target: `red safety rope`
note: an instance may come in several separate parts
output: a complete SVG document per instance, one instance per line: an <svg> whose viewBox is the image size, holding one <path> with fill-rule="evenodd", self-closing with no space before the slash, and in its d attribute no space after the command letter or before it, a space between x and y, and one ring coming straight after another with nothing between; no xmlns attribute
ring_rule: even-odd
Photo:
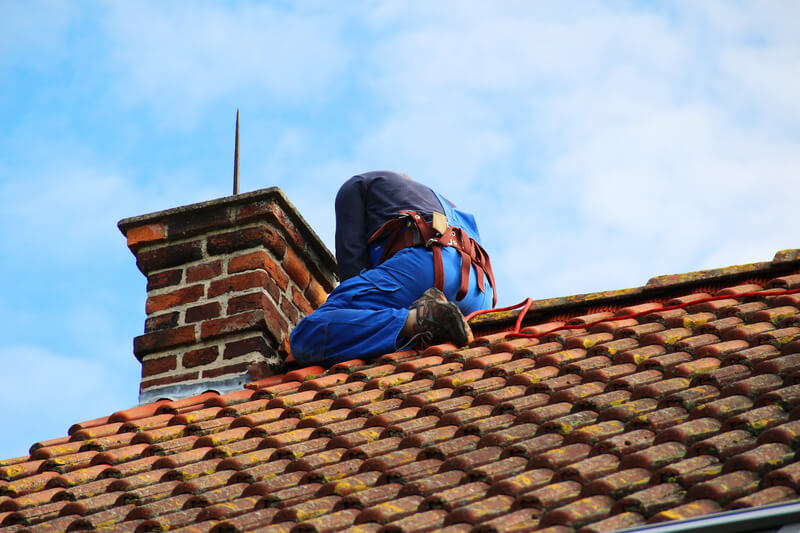
<svg viewBox="0 0 800 533"><path fill-rule="evenodd" d="M790 290L786 289L777 291L773 289L768 290L708 297L670 306L633 313L627 315L602 318L589 323L569 325L565 324L542 333L520 333L522 321L534 302L529 298L518 304L502 308L475 311L466 317L467 322L476 316L485 314L512 310L518 308L522 308L517 318L514 330L507 336L515 338L538 338L555 331L586 328L587 329L604 322L615 321L635 318L649 313L667 311L716 300L745 298L757 296L777 296L796 293L800 292L800 288Z"/></svg>

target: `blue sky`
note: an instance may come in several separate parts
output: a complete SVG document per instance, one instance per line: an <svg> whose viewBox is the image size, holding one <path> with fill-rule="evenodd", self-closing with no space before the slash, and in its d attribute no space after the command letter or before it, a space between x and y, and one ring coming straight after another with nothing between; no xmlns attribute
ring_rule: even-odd
<svg viewBox="0 0 800 533"><path fill-rule="evenodd" d="M241 108L241 191L279 185L331 249L333 241L333 198L340 183L357 172L378 169L400 170L435 188L477 216L498 277L500 303L644 285L651 276L769 260L777 250L800 247L793 219L800 191L800 34L795 30L800 10L796 2L587 2L473 1L265 2L0 2L0 457L22 456L35 441L64 436L70 424L136 405L140 366L132 354L132 338L144 330L145 281L115 224L123 218L230 194L235 110Z"/></svg>

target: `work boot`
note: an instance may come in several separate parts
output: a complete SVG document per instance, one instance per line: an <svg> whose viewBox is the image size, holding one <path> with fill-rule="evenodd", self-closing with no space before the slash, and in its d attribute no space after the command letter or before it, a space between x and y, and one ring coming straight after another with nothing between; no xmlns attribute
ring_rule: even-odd
<svg viewBox="0 0 800 533"><path fill-rule="evenodd" d="M411 337L421 346L451 342L458 346L463 346L468 344L474 339L471 330L466 320L457 305L448 301L442 292L435 288L430 288L408 308L412 311L416 310L416 320L412 328Z"/></svg>

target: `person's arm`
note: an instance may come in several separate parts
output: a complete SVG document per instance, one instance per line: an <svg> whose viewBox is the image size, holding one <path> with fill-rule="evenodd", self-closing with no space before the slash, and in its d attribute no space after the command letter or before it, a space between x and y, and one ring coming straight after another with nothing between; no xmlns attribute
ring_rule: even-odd
<svg viewBox="0 0 800 533"><path fill-rule="evenodd" d="M360 176L355 176L347 181L340 189L335 199L336 224L335 245L340 281L344 281L359 274L362 269L371 267L367 242L368 238L366 226L365 184Z"/></svg>

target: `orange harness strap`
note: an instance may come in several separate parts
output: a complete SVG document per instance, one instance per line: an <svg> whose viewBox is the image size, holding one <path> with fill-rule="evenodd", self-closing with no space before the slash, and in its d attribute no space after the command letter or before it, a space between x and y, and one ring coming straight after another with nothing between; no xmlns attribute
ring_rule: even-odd
<svg viewBox="0 0 800 533"><path fill-rule="evenodd" d="M382 263L401 250L410 247L425 247L432 250L434 266L434 286L440 290L444 290L444 271L441 250L441 246L450 246L458 250L461 257L461 277L457 300L463 299L468 294L470 266L475 266L478 287L481 291L485 291L484 274L488 279L493 291L493 308L496 304L497 298L493 273L488 253L461 228L448 225L444 233L440 234L433 229L433 224L416 211L401 211L401 217L385 222L370 238L368 243L373 244L385 239L386 243L378 263Z"/></svg>

